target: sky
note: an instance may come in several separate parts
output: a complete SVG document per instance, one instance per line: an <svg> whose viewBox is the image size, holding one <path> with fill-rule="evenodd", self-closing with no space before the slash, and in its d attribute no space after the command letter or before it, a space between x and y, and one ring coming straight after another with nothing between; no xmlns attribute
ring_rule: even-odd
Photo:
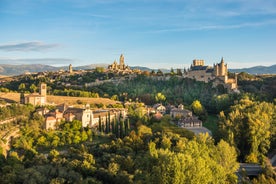
<svg viewBox="0 0 276 184"><path fill-rule="evenodd" d="M118 61L121 54L125 55L125 63L130 66L144 66L152 68L180 68L189 67L194 59L204 59L207 66L221 61L222 56L230 68L241 68L261 65L266 66L276 64L276 0L138 0L18 0L14 1L8 0L0 0L0 64L45 64L55 66L73 65L78 66L100 63L111 64L114 60Z"/></svg>

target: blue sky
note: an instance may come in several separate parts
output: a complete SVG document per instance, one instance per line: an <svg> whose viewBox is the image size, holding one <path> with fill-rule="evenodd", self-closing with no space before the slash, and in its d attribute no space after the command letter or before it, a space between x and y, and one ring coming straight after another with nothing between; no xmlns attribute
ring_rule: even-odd
<svg viewBox="0 0 276 184"><path fill-rule="evenodd" d="M210 65L220 61L222 56L231 69L261 65L267 66L276 64L276 0L144 0L19 0L15 1L7 0L0 0L0 21L1 25L0 34L0 63L11 64L21 64L40 63L58 66L71 64L77 66L98 63L112 63L115 59L118 60L121 53L125 54L125 63L131 66L147 66L153 68L180 68L189 67L193 59L204 59L206 64Z"/></svg>

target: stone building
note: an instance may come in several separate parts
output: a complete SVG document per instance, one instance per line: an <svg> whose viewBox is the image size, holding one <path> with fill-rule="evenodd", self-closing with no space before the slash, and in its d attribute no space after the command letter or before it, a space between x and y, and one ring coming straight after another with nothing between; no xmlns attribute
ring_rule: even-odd
<svg viewBox="0 0 276 184"><path fill-rule="evenodd" d="M71 63L68 68L69 73L73 73L73 68Z"/></svg>
<svg viewBox="0 0 276 184"><path fill-rule="evenodd" d="M192 111L184 109L184 107L181 103L177 108L173 108L170 113L170 117L171 115L172 119L176 119L178 120L177 125L180 127L201 127L202 125L202 121L197 118L199 117L194 116L192 113Z"/></svg>
<svg viewBox="0 0 276 184"><path fill-rule="evenodd" d="M37 93L33 93L29 95L25 96L24 100L24 104L31 104L35 106L42 106L46 105L47 101L47 85L45 83L41 83L40 86L39 90L39 94Z"/></svg>
<svg viewBox="0 0 276 184"><path fill-rule="evenodd" d="M204 60L193 60L193 63L189 69L184 73L184 77L190 78L194 79L198 81L208 82L212 82L214 87L220 84L222 85L229 90L232 90L237 89L237 76L234 77L236 78L228 78L228 68L227 63L226 65L223 58L222 58L220 63L214 64L213 67L204 65Z"/></svg>
<svg viewBox="0 0 276 184"><path fill-rule="evenodd" d="M48 130L50 129L55 130L56 129L56 125L57 121L53 116L49 116L45 118L45 123L46 121L45 125L45 129Z"/></svg>
<svg viewBox="0 0 276 184"><path fill-rule="evenodd" d="M183 108L185 107L181 104L177 107L179 108L175 108L171 109L170 114L170 115L173 119L177 118L179 119L184 117L188 117L192 116L192 112Z"/></svg>
<svg viewBox="0 0 276 184"><path fill-rule="evenodd" d="M92 110L89 105L86 105L85 108L81 108L69 107L63 104L64 105L57 106L57 109L53 111L48 112L45 116L45 128L48 129L55 129L57 123L63 120L70 122L74 120L77 120L82 122L82 127L90 127L88 128L97 127L99 124L99 118L104 125L109 117L112 122L115 118L123 117L121 118L125 119L127 115L127 113L125 109L101 109L92 111Z"/></svg>
<svg viewBox="0 0 276 184"><path fill-rule="evenodd" d="M68 121L72 120L71 121L75 119L78 120L82 122L82 127L92 127L93 125L93 113L88 104L85 108L69 108L64 112L64 116L67 117L65 120Z"/></svg>
<svg viewBox="0 0 276 184"><path fill-rule="evenodd" d="M121 54L119 64L118 64L116 60L110 65L108 67L109 70L114 71L131 71L130 67L126 65L125 66L124 56L125 55Z"/></svg>
<svg viewBox="0 0 276 184"><path fill-rule="evenodd" d="M162 114L164 114L166 111L166 107L159 103L158 104L154 104L153 107L153 109L155 113L160 112Z"/></svg>

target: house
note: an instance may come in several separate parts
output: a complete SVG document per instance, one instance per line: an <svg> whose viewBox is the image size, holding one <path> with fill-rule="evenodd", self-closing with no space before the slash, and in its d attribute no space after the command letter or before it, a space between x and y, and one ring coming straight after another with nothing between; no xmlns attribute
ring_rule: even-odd
<svg viewBox="0 0 276 184"><path fill-rule="evenodd" d="M76 116L71 112L64 114L63 116L65 120L66 121L70 122L74 120Z"/></svg>
<svg viewBox="0 0 276 184"><path fill-rule="evenodd" d="M202 121L198 119L198 118L194 116L189 116L191 117L184 117L180 119L179 118L178 125L180 127L202 127Z"/></svg>
<svg viewBox="0 0 276 184"><path fill-rule="evenodd" d="M45 107L39 107L41 108L37 108L36 111L39 115L44 116L48 113L49 113L49 109Z"/></svg>
<svg viewBox="0 0 276 184"><path fill-rule="evenodd" d="M166 111L166 107L161 104L158 103L158 104L153 105L153 109L155 110L155 113L160 112L162 114L164 114Z"/></svg>
<svg viewBox="0 0 276 184"><path fill-rule="evenodd" d="M159 112L157 112L157 113L153 115L153 119L154 118L157 120L161 120L163 116L164 115Z"/></svg>
<svg viewBox="0 0 276 184"><path fill-rule="evenodd" d="M57 122L59 122L64 119L63 117L63 113L61 112L57 109L54 110L49 112L48 111L48 115L49 115L55 118Z"/></svg>
<svg viewBox="0 0 276 184"><path fill-rule="evenodd" d="M51 116L47 116L45 119L45 129L48 130L50 129L55 130L56 129L56 125L57 121L55 117Z"/></svg>
<svg viewBox="0 0 276 184"><path fill-rule="evenodd" d="M199 117L194 116L192 113L192 111L184 109L184 107L181 103L178 107L171 110L170 115L173 119L178 119L178 121L177 123L179 127L201 127L202 125L202 121L197 118Z"/></svg>
<svg viewBox="0 0 276 184"><path fill-rule="evenodd" d="M82 122L82 127L92 127L93 125L93 115L92 110L91 110L89 105L85 105L87 106L84 108L74 108L70 107L63 112L64 116L68 122L68 120L73 120L75 119L78 120Z"/></svg>
<svg viewBox="0 0 276 184"><path fill-rule="evenodd" d="M171 109L170 114L170 115L173 119L177 118L181 119L180 118L186 117L190 117L192 116L192 112L183 108L185 107L181 104L177 107L179 108L175 108Z"/></svg>

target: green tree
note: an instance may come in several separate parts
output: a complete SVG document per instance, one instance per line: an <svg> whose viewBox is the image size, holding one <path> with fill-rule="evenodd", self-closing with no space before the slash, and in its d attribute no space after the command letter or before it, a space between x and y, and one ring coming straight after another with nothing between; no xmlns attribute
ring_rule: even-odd
<svg viewBox="0 0 276 184"><path fill-rule="evenodd" d="M191 105L192 112L196 115L199 116L200 119L204 121L205 120L207 119L207 113L205 109L202 105L199 100L195 100Z"/></svg>
<svg viewBox="0 0 276 184"><path fill-rule="evenodd" d="M276 123L275 119L276 107L274 104L265 102L255 102L247 98L245 98L240 100L238 104L231 107L231 110L226 117L223 112L220 115L219 130L223 138L232 145L236 146L236 147L240 152L240 158L244 161L249 162L260 163L264 161L264 158L270 146L272 138L275 134L275 131L272 126Z"/></svg>
<svg viewBox="0 0 276 184"><path fill-rule="evenodd" d="M155 97L156 102L164 102L166 99L165 95L160 92L156 94Z"/></svg>
<svg viewBox="0 0 276 184"><path fill-rule="evenodd" d="M123 119L121 119L120 122L120 137L122 138L126 135L125 132L125 124Z"/></svg>
<svg viewBox="0 0 276 184"><path fill-rule="evenodd" d="M21 83L18 88L18 91L22 92L21 93L26 91L26 88L25 83Z"/></svg>
<svg viewBox="0 0 276 184"><path fill-rule="evenodd" d="M31 93L35 93L37 90L37 86L34 84L32 84L29 89L30 89L30 91Z"/></svg>
<svg viewBox="0 0 276 184"><path fill-rule="evenodd" d="M114 95L109 99L116 101L118 101L119 100L118 95Z"/></svg>
<svg viewBox="0 0 276 184"><path fill-rule="evenodd" d="M102 129L102 125L101 116L99 116L99 132L100 132L104 131Z"/></svg>
<svg viewBox="0 0 276 184"><path fill-rule="evenodd" d="M84 130L82 131L81 132L81 141L86 141L88 139L88 135L86 131Z"/></svg>

